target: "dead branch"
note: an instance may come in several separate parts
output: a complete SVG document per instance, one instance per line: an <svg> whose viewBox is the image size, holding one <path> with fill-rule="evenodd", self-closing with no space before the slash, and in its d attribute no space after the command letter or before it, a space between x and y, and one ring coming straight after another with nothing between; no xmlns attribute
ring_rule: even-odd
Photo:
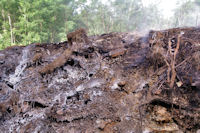
<svg viewBox="0 0 200 133"><path fill-rule="evenodd" d="M168 48L170 59L170 64L168 63L166 59L165 60L166 63L168 67L167 78L167 80L171 89L172 87L173 89L176 77L176 69L175 71L176 67L176 56L177 56L180 45L180 39L181 35L178 36L177 46L176 46L174 54L172 52L172 48L171 39L169 39L168 44L169 50Z"/></svg>

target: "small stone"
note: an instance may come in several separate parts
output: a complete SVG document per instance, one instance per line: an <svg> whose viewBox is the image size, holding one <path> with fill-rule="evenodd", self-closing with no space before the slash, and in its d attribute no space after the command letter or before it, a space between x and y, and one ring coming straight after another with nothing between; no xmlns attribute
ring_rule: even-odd
<svg viewBox="0 0 200 133"><path fill-rule="evenodd" d="M171 121L171 117L169 112L167 112L167 109L163 107L159 106L155 106L154 111L155 111L154 114L155 116L154 117L155 121L161 122L165 121L163 122L167 122Z"/></svg>
<svg viewBox="0 0 200 133"><path fill-rule="evenodd" d="M180 87L184 84L180 81L176 83L178 87Z"/></svg>
<svg viewBox="0 0 200 133"><path fill-rule="evenodd" d="M62 109L59 109L59 111L58 109L56 113L59 115L63 115L64 113Z"/></svg>
<svg viewBox="0 0 200 133"><path fill-rule="evenodd" d="M120 81L118 84L119 87L124 87L126 84L126 82L124 81Z"/></svg>
<svg viewBox="0 0 200 133"><path fill-rule="evenodd" d="M22 108L21 107L21 112L25 113L26 112L27 112L30 106L29 106L28 102L24 102Z"/></svg>
<svg viewBox="0 0 200 133"><path fill-rule="evenodd" d="M108 122L107 122L103 120L98 119L97 121L96 119L96 123L98 127L98 128L103 129L104 129L104 128Z"/></svg>
<svg viewBox="0 0 200 133"><path fill-rule="evenodd" d="M113 58L118 57L116 56L120 56L124 54L125 54L126 50L125 48L118 48L120 49L113 50L109 52L109 55Z"/></svg>

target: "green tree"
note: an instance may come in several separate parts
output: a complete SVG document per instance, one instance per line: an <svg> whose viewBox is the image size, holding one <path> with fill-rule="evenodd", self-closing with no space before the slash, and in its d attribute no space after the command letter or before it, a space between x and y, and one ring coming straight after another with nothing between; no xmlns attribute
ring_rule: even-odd
<svg viewBox="0 0 200 133"><path fill-rule="evenodd" d="M63 4L64 1L58 0L50 0L46 1L42 0L35 1L29 0L19 0L20 6L20 11L21 17L20 15L19 20L16 24L17 29L16 33L20 42L24 44L29 44L35 42L55 42L60 41L63 36L61 33L65 33L65 12L66 8Z"/></svg>
<svg viewBox="0 0 200 133"><path fill-rule="evenodd" d="M16 43L15 34L14 30L15 30L14 24L17 20L18 21L19 12L18 11L18 0L8 0L10 1L5 0L1 0L0 3L0 9L1 13L0 18L0 49L4 48L8 46L14 45Z"/></svg>
<svg viewBox="0 0 200 133"><path fill-rule="evenodd" d="M66 33L67 33L73 30L77 27L77 18L72 16L76 16L75 11L78 6L75 6L76 2L73 0L39 0L35 1L31 0L0 0L0 12L1 10L0 19L0 50L8 46L15 45L15 44L20 45L26 45L31 43L40 42L57 42L66 40Z"/></svg>
<svg viewBox="0 0 200 133"><path fill-rule="evenodd" d="M118 0L106 1L108 2L103 4L101 0L39 0L35 1L31 0L0 0L0 50L8 46L17 45L27 45L31 43L41 42L48 42L46 43L64 41L66 40L66 34L78 28L82 27L88 30L89 35L93 35L111 32L147 31L150 29L158 29L167 28L170 26L174 27L181 26L187 26L198 25L199 21L200 0L179 0L179 3L174 11L174 16L169 19L164 18L158 7L160 2L155 2L144 6L143 0Z"/></svg>

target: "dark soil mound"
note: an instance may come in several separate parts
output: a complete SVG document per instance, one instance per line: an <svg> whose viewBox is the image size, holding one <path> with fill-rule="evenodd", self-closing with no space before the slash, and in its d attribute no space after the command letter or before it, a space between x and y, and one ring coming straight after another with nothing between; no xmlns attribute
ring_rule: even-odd
<svg viewBox="0 0 200 133"><path fill-rule="evenodd" d="M31 44L25 47L10 47L0 52L0 128L1 132L18 132L22 133L29 132L58 132L60 133L65 132L74 133L85 132L89 133L98 132L119 132L123 133L127 132L195 132L200 129L200 28L177 28L161 31L150 31L148 35L142 36L136 33L112 33L95 36L87 37L84 32L80 34L81 38L74 33L70 34L70 45L66 42L54 44Z"/></svg>

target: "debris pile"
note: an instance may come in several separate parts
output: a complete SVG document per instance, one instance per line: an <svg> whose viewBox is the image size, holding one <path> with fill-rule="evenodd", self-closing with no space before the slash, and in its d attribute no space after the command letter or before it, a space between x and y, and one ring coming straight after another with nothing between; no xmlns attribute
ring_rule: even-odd
<svg viewBox="0 0 200 133"><path fill-rule="evenodd" d="M0 128L1 132L19 132L23 133L28 132L86 132L146 132L197 132L200 128L200 28L177 28L160 31L150 31L148 35L143 35L135 33L110 33L97 36L89 36L88 38L84 29L80 29L67 35L68 41L54 44L31 44L25 47L14 46L6 49L0 52Z"/></svg>

